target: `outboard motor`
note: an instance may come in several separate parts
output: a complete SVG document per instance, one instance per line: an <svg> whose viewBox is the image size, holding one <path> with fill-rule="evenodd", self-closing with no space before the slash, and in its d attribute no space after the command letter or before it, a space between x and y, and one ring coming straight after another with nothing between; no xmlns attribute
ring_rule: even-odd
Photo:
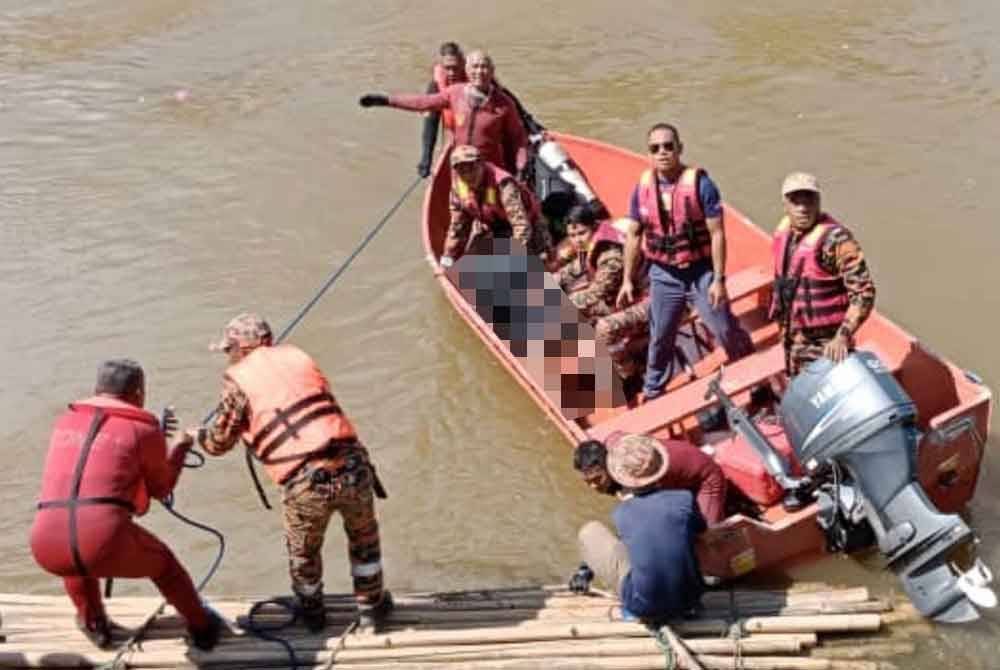
<svg viewBox="0 0 1000 670"><path fill-rule="evenodd" d="M976 536L958 515L939 513L916 479L916 451L920 436L916 423L916 406L877 356L868 352L856 352L838 365L824 358L811 364L792 380L780 404L786 435L807 472L814 473L830 467L835 480L818 491L819 520L833 544L847 550L864 543L864 533L872 534L912 602L922 614L938 621L955 623L974 620L980 616L974 605L993 608L998 600L990 585L992 574L979 558L973 559Z"/></svg>

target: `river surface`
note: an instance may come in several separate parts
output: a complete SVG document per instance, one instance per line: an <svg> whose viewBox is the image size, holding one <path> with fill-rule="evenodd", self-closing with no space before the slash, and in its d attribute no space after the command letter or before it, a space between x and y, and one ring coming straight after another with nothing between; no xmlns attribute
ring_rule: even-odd
<svg viewBox="0 0 1000 670"><path fill-rule="evenodd" d="M357 106L364 91L423 91L436 45L447 38L491 50L499 76L547 126L641 150L648 125L666 119L680 125L688 159L709 168L727 199L769 230L780 215L779 181L789 169L815 170L825 186L824 205L857 232L877 280L879 308L935 349L1000 388L1000 351L997 347L1000 210L989 191L1000 181L1000 4L992 0L915 0L737 3L726 0L476 4L474 11L455 11L455 2L353 2L1 0L0 25L0 434L5 462L0 495L0 591L57 592L58 583L35 567L25 544L51 422L69 400L89 394L100 358L127 355L146 365L150 408L173 402L186 422L196 422L213 406L224 361L205 347L233 314L252 308L280 328L415 178L420 116ZM452 311L432 280L419 241L420 188L295 332L292 340L316 355L379 465L391 496L380 508L387 581L393 588L453 588L563 581L576 564L575 531L588 517L606 518L611 502L589 493L571 469L568 446ZM178 507L226 532L230 548L210 593L284 592L288 586L279 514L261 510L237 453L185 474L177 491ZM1000 615L973 626L945 631L911 667L995 668ZM971 512L987 560L1000 570L1000 465L990 452ZM171 543L197 579L213 557L214 542L156 509L143 521ZM893 578L848 559L829 559L792 575L890 589ZM349 590L343 536L333 525L326 549L328 591ZM151 585L122 586L122 592L150 593Z"/></svg>

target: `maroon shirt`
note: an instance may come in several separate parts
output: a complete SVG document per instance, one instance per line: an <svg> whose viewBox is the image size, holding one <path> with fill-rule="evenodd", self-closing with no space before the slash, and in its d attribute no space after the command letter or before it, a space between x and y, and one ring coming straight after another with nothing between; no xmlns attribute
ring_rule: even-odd
<svg viewBox="0 0 1000 670"><path fill-rule="evenodd" d="M715 524L723 520L725 515L725 476L720 467L713 459L698 448L685 441L660 439L661 444L665 446L669 455L669 465L668 470L659 483L661 488L670 489L682 489L690 491L695 495L698 507L709 526Z"/></svg>
<svg viewBox="0 0 1000 670"><path fill-rule="evenodd" d="M411 95L389 95L389 106L412 111L433 111L452 109L455 119L454 142L458 144L471 144L480 150L482 158L505 169L513 174L524 167L527 159L528 136L513 100L494 85L490 94L481 105L473 109L466 95L466 88L472 84L458 83L436 93Z"/></svg>

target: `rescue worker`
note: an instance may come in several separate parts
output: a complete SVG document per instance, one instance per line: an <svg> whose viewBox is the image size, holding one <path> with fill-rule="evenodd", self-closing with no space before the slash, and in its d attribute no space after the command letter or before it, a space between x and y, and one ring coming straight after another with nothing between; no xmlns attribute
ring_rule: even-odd
<svg viewBox="0 0 1000 670"><path fill-rule="evenodd" d="M631 399L640 391L642 380L640 374L644 361L636 361L636 344L646 341L649 327L649 297L645 290L635 291L635 302L619 310L616 301L624 276L623 250L624 238L618 223L607 220L598 221L590 206L579 205L571 209L567 217L568 238L578 250L577 258L564 266L560 272L560 283L574 304L595 328L595 341L602 343L607 349L617 372L622 379L626 397ZM639 280L645 289L645 277Z"/></svg>
<svg viewBox="0 0 1000 670"><path fill-rule="evenodd" d="M587 290L591 281L587 265L587 252L590 241L597 224L591 213L580 211L582 206L573 206L561 220L565 230L564 237L555 248L557 280L562 290L571 297L577 292Z"/></svg>
<svg viewBox="0 0 1000 670"><path fill-rule="evenodd" d="M203 604L188 573L165 544L132 520L148 511L151 498L164 499L174 489L192 441L186 434L173 439L168 453L166 437L154 415L145 410L145 376L140 364L130 359L110 359L99 365L94 395L71 403L55 424L47 454L37 512L30 534L31 551L38 565L50 573L63 577L64 588L76 608L76 625L98 648L112 648L115 626L106 615L98 578L149 578L186 622L192 645L207 651L216 645L222 629L222 619Z"/></svg>
<svg viewBox="0 0 1000 670"><path fill-rule="evenodd" d="M726 241L722 217L722 203L718 188L703 169L686 166L681 160L683 148L678 130L670 124L658 123L648 131L649 168L643 172L631 196L625 248L625 275L618 299L621 305L633 302L635 288L632 278L639 262L640 248L649 265L650 307L650 338L643 394L647 400L660 396L673 371L677 333L688 306L693 304L701 319L732 360L744 357L753 351L752 339L731 311L725 284Z"/></svg>
<svg viewBox="0 0 1000 670"><path fill-rule="evenodd" d="M360 442L354 428L332 394L327 379L310 356L292 344L273 345L270 325L256 314L243 313L232 319L224 329L223 339L212 348L226 353L230 362L224 376L220 402L209 428L194 429L198 445L211 455L219 456L233 448L240 438L263 465L270 478L282 488L285 537L292 586L303 622L314 633L326 625L322 577L322 547L327 526L334 512L340 512L347 537L355 598L362 626L376 627L393 606L391 595L383 586L379 531L372 494L385 497L364 446Z"/></svg>
<svg viewBox="0 0 1000 670"><path fill-rule="evenodd" d="M688 490L695 496L698 508L708 525L719 523L725 518L726 479L720 466L699 448L685 441L660 439L650 436L615 431L607 436L606 441L590 440L580 443L574 452L574 466L589 486L600 493L614 495L620 492L621 486L616 484L615 463L620 463L624 457L654 460L662 466L657 477L648 483L651 487Z"/></svg>
<svg viewBox="0 0 1000 670"><path fill-rule="evenodd" d="M599 442L585 443L576 449L573 465L584 473L600 473L601 480L616 488L621 501L611 514L618 533L618 538L601 522L590 521L579 530L578 539L582 559L603 582L615 590L626 610L646 621L659 621L688 613L697 605L705 587L694 549L695 537L705 530L705 521L695 508L693 496L688 490L663 489L657 484L674 465L662 449L648 448L648 443L626 440L605 454Z"/></svg>
<svg viewBox="0 0 1000 670"><path fill-rule="evenodd" d="M844 359L854 347L854 336L873 310L876 292L862 249L849 230L821 209L820 186L815 176L801 172L792 172L783 181L782 192L785 214L774 233L773 248L775 283L771 316L780 323L788 375L796 375L805 364L822 357L838 362Z"/></svg>
<svg viewBox="0 0 1000 670"><path fill-rule="evenodd" d="M435 94L403 95L365 94L359 101L362 107L387 106L413 111L451 110L455 121L454 135L457 143L470 144L478 148L485 160L498 166L511 174L519 174L527 166L529 138L515 103L494 80L494 66L491 58L484 50L469 53L466 66L468 82L454 84Z"/></svg>
<svg viewBox="0 0 1000 670"><path fill-rule="evenodd" d="M512 237L525 245L528 253L540 255L544 263L548 264L551 244L546 226L542 223L537 200L531 192L506 171L482 159L480 151L472 145L459 145L453 149L451 156L452 184L450 195L450 223L439 264L444 268L450 267L475 240L492 237Z"/></svg>
<svg viewBox="0 0 1000 670"><path fill-rule="evenodd" d="M438 57L433 69L432 78L425 93L431 95L439 93L450 86L468 81L465 70L466 64L464 54L457 43L449 41L441 44L438 51ZM417 167L418 174L422 177L430 176L434 148L437 139L439 123L452 139L456 127L454 112L449 108L438 111L425 112L425 117L422 135L422 153L421 160ZM529 135L535 135L544 131L544 127L530 115L511 91L501 85L499 89L513 101Z"/></svg>

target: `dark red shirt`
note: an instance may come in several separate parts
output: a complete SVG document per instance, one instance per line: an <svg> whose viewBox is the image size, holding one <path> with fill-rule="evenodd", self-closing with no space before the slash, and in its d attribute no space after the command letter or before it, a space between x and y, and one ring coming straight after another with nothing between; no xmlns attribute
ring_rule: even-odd
<svg viewBox="0 0 1000 670"><path fill-rule="evenodd" d="M458 83L434 94L400 95L389 96L389 106L412 111L432 111L452 109L455 119L454 141L458 144L471 144L480 150L482 158L514 174L525 165L527 159L528 137L514 101L495 85L483 103L473 109L465 90L472 84Z"/></svg>

